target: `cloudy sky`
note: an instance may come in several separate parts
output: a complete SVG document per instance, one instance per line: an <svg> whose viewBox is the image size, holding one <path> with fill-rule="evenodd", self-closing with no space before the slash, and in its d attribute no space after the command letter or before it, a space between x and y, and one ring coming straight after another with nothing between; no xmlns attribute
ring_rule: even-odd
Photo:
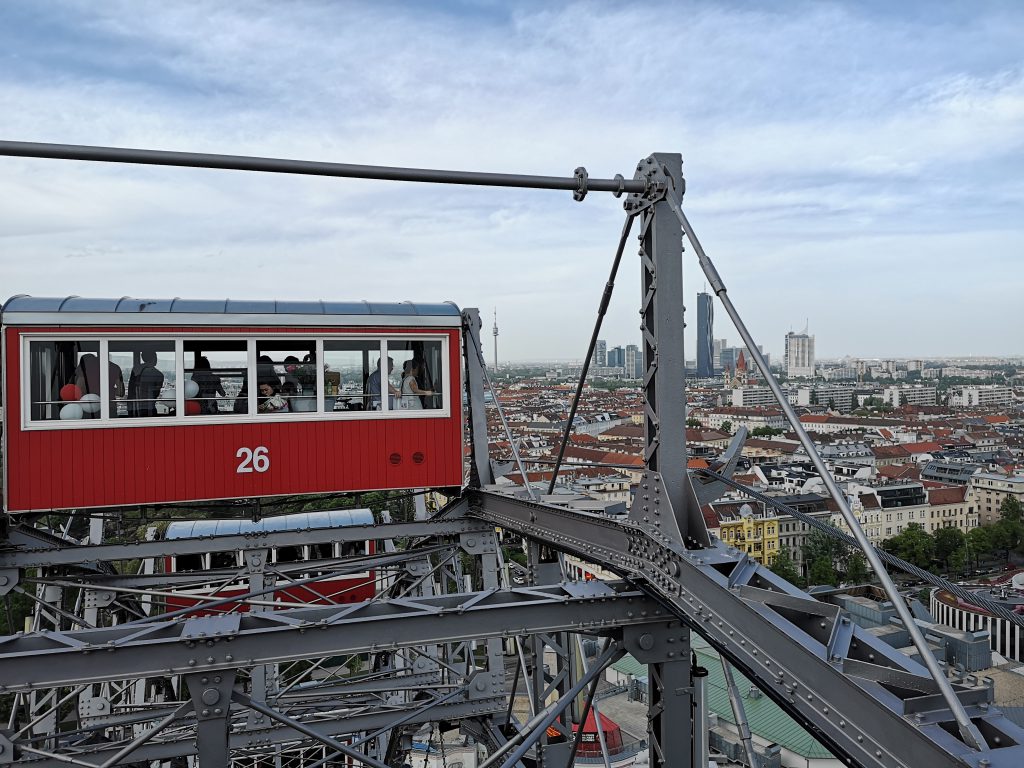
<svg viewBox="0 0 1024 768"><path fill-rule="evenodd" d="M1024 354L1024 2L709 3L355 2L171 2L8 0L0 3L0 139L259 155L360 163L565 175L581 164L594 176L630 175L636 161L655 150L683 153L688 216L761 344L777 355L785 332L809 324L821 357ZM513 359L579 358L583 354L623 218L619 200L598 193L577 204L566 194L0 158L0 294L450 300L499 314L501 356ZM613 345L638 341L639 262L630 249L602 335ZM704 280L687 252L686 304L693 309ZM720 311L715 336L738 339Z"/></svg>

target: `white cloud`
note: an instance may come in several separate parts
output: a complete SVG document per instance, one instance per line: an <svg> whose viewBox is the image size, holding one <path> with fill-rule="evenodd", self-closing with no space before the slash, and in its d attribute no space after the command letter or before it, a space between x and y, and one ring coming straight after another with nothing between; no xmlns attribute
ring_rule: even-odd
<svg viewBox="0 0 1024 768"><path fill-rule="evenodd" d="M568 175L581 163L596 177L626 173L650 150L684 151L691 219L728 282L743 298L768 350L778 349L789 318L810 316L822 352L918 353L935 340L926 325L897 324L896 309L935 319L942 285L975 297L1024 287L1021 277L991 274L1021 252L1021 189L1024 65L1010 29L1020 27L1020 9L994 7L965 19L872 16L853 5L786 5L772 11L701 4L637 8L587 3L550 10L532 4L441 9L396 3L367 6L329 3L158 3L56 3L44 31L19 16L0 36L7 53L0 71L0 134L3 138L252 154L350 162ZM595 195L576 205L567 194L0 159L0 277L10 293L453 299L467 306L498 307L504 354L520 358L582 355L622 221L617 201ZM988 301L986 313L964 313L941 337L949 352L1023 352L1012 308ZM638 266L628 251L604 336L622 345L637 339ZM984 243L984 258L958 261L947 245ZM689 297L703 280L688 266ZM866 324L849 323L849 311L872 319Z"/></svg>

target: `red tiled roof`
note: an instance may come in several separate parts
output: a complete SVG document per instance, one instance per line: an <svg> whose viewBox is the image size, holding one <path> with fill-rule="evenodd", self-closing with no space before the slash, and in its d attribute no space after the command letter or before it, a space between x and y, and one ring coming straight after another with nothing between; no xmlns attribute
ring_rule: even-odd
<svg viewBox="0 0 1024 768"><path fill-rule="evenodd" d="M871 447L876 458L888 459L893 458L910 458L910 453L904 445L879 445Z"/></svg>
<svg viewBox="0 0 1024 768"><path fill-rule="evenodd" d="M891 479L901 479L899 480L909 479L920 480L920 468L912 464L896 464L894 465L884 466L877 469L878 475Z"/></svg>
<svg viewBox="0 0 1024 768"><path fill-rule="evenodd" d="M922 442L907 444L903 445L910 453L931 453L943 450L942 447L939 443L928 441L930 442Z"/></svg>
<svg viewBox="0 0 1024 768"><path fill-rule="evenodd" d="M928 491L928 498L929 504L934 505L961 503L965 501L968 490L966 486L946 486L948 487L933 488Z"/></svg>

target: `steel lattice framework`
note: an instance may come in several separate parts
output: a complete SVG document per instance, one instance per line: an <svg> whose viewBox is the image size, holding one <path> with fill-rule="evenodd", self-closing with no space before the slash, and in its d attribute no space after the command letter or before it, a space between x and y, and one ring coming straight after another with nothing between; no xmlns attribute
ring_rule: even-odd
<svg viewBox="0 0 1024 768"><path fill-rule="evenodd" d="M490 750L485 766L570 765L580 737L571 728L592 708L597 679L608 664L627 652L649 667L649 761L656 766L693 766L708 763L702 675L690 650L695 631L833 752L853 766L1011 768L1024 764L1024 734L991 705L992 689L972 678L953 679L890 648L831 606L817 601L706 532L699 505L724 491L743 438L732 445L717 478L690 479L686 467L682 284L683 234L689 241L752 352L757 349L682 212L682 159L674 153L644 157L632 178L590 179L582 167L568 178L421 170L148 151L0 142L3 155L568 190L580 201L592 190L623 195L626 218L615 267L632 226L638 231L642 286L646 470L626 521L575 509L529 490L498 486L487 444L479 313L463 312L471 453L469 485L431 518L361 527L123 543L104 539L104 518L94 513L84 542L44 519L5 518L0 541L0 594L20 594L35 604L28 631L0 639L0 695L7 721L0 733L0 766L177 765L194 755L203 766L395 764L420 727L459 728ZM370 601L285 607L273 602L274 583L283 578L296 587L371 568L384 575L377 595ZM271 566L266 555L271 547L368 539L404 542L377 554ZM240 568L164 574L127 572L119 563L215 550L241 550L245 562ZM144 608L184 588L245 582L247 594L204 598L204 610L244 602L248 613L147 612ZM506 579L498 531L528 540L528 582L518 587ZM620 582L566 582L556 553L573 554L619 575ZM511 700L521 688L532 705L525 723L515 720ZM589 664L579 651L579 637L599 637L602 648ZM345 662L354 655L368 662L350 675ZM506 658L516 659L513 677L506 676Z"/></svg>

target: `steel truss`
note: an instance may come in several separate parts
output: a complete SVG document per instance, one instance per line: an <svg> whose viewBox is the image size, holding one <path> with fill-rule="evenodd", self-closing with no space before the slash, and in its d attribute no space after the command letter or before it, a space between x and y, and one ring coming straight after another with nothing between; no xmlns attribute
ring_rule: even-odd
<svg viewBox="0 0 1024 768"><path fill-rule="evenodd" d="M431 520L358 527L126 543L104 543L102 518L92 517L86 544L70 541L67 527L52 531L12 518L0 533L0 595L20 595L35 602L31 631L0 639L0 697L9 727L0 731L0 765L51 766L177 765L194 755L201 766L332 765L346 759L378 768L398 763L417 728L459 729L490 751L485 766L566 766L579 743L571 728L593 705L596 682L606 664L626 652L649 666L649 762L657 767L706 765L703 671L693 666L689 633L696 631L809 731L851 765L1008 768L1024 764L1024 734L991 706L992 690L970 678L946 681L851 623L837 608L820 603L708 534L699 507L722 491L739 455L741 435L724 458L720 479L694 484L686 474L681 235L689 237L721 298L726 292L683 216L681 156L657 153L639 163L633 178L593 179L580 167L571 178L387 168L273 159L0 142L0 154L364 178L568 190L580 201L592 190L628 194L621 256L630 224L638 226L642 277L646 470L627 520L619 521L537 500L532 491L492 485L499 473L488 455L479 313L464 312L471 459L469 487ZM379 574L377 596L359 604L331 594L303 607L274 600L282 582L296 589L370 568ZM409 542L368 556L269 565L270 547L368 539ZM129 571L125 562L223 550L242 551L245 564L239 568L168 574ZM529 540L528 586L508 584L495 527ZM621 582L565 582L555 553L570 553L619 574ZM167 595L201 585L213 591L198 607L167 611L156 608ZM605 649L588 664L577 650L580 635L603 637ZM515 716L515 692L525 692L529 712ZM600 305L607 308L616 268Z"/></svg>

